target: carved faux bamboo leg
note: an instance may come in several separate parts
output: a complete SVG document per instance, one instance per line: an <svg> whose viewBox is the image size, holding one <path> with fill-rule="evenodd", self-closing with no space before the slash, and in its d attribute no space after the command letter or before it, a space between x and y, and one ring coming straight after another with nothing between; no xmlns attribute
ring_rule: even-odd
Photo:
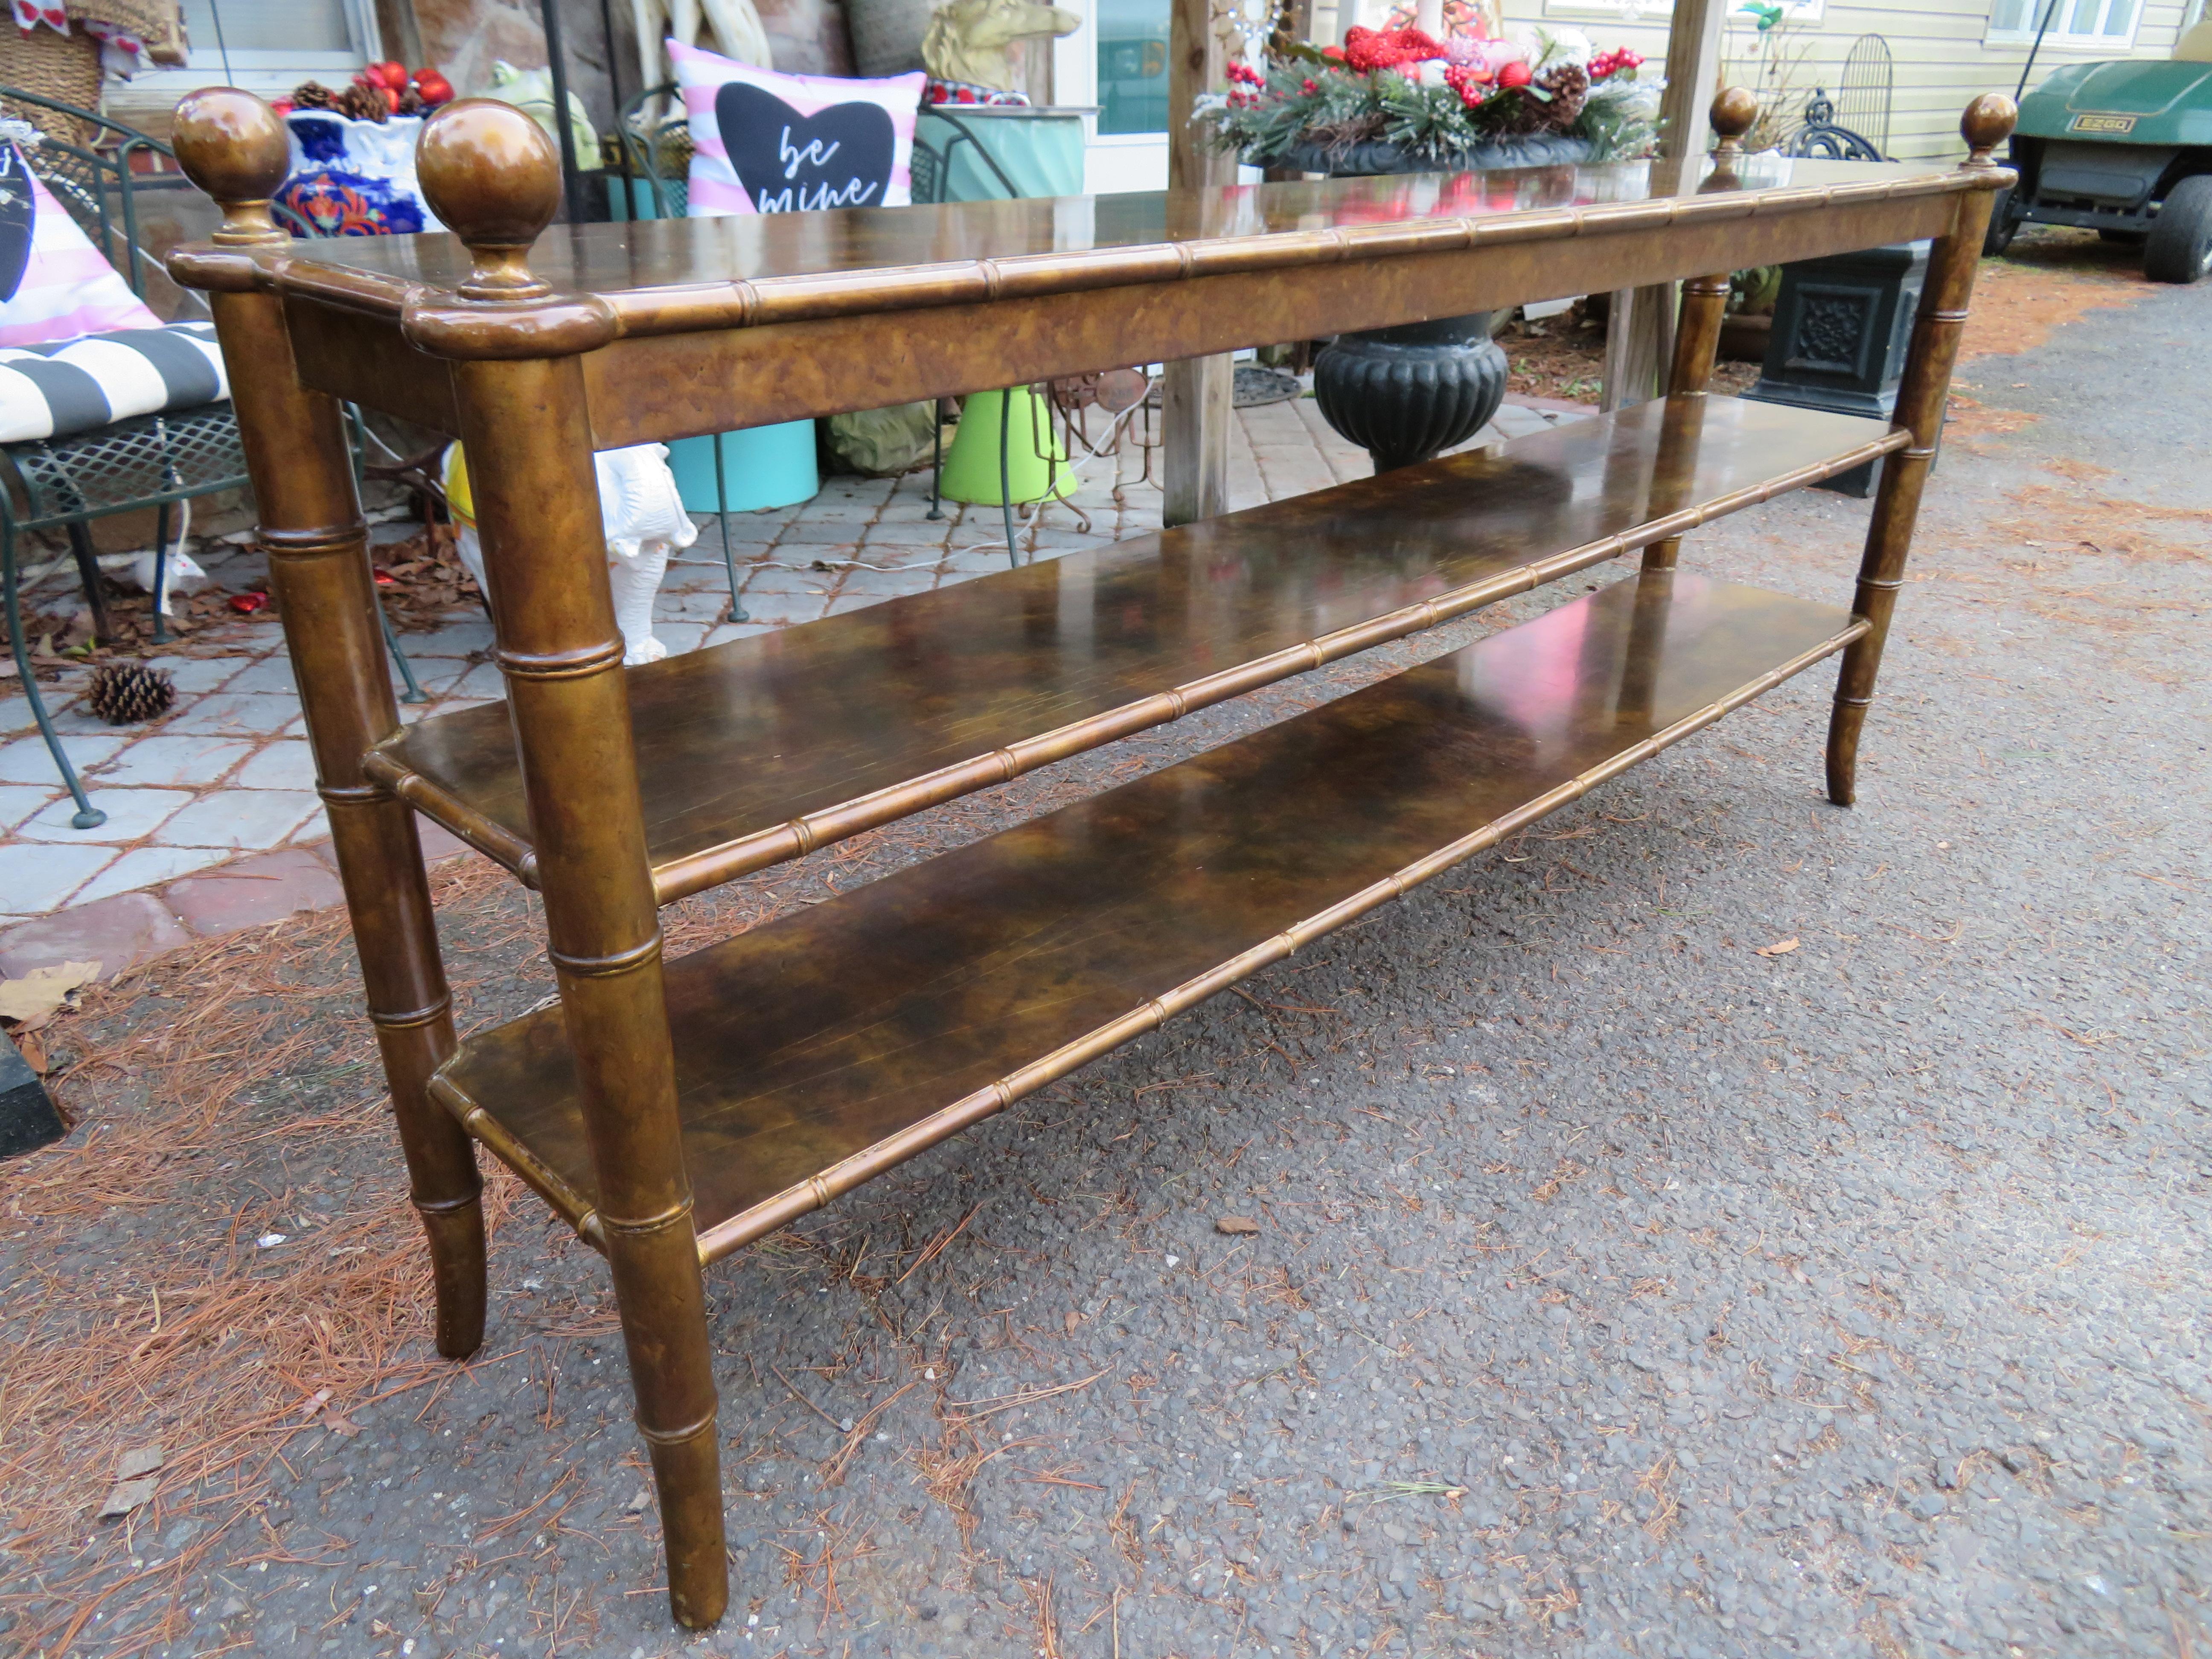
<svg viewBox="0 0 2212 1659"><path fill-rule="evenodd" d="M1668 386L1669 398L1701 398L1707 395L1730 283L1727 272L1693 278L1685 284ZM1678 535L1645 547L1641 567L1646 571L1672 569L1677 563L1681 539Z"/></svg>
<svg viewBox="0 0 2212 1659"><path fill-rule="evenodd" d="M461 1127L426 1095L428 1077L455 1047L451 1006L412 810L363 775L362 755L398 727L360 510L337 402L300 386L278 299L242 290L210 296L276 592L356 938L370 1016L376 1030L416 1206L434 1261L438 1352L459 1359L481 1344L485 1310L485 1243L475 1152ZM270 222L266 200L289 170L283 125L251 94L219 89L191 94L178 108L173 142L186 173L223 206L226 225L212 240L232 248L289 245Z"/></svg>
<svg viewBox="0 0 2212 1659"><path fill-rule="evenodd" d="M1933 249L1898 398L1895 419L1911 431L1911 443L1884 462L1856 586L1853 611L1873 623L1870 630L1846 649L1840 671L1826 752L1829 799L1839 806L1853 804L1859 737L1872 696L1889 624L1903 580L1918 507L1942 428L1945 405L1997 181L1960 195L1954 227ZM1972 172L1996 173L1992 155L2011 131L2017 112L2009 98L1990 93L1969 105L1960 125L1972 152L1964 167Z"/></svg>
<svg viewBox="0 0 2212 1659"><path fill-rule="evenodd" d="M451 355L494 617L537 853L553 966L580 1077L585 1125L637 1405L659 1493L674 1616L687 1627L711 1626L725 1610L726 1576L713 1376L691 1196L683 1158L663 985L662 945L640 802L620 633L613 613L580 363L575 356L472 360L471 331L510 301L544 296L521 258L559 199L559 170L549 139L530 119L506 105L473 100L447 106L426 127L418 152L419 177L434 209L471 247L477 270L460 292L473 302L444 313L429 343ZM550 352L578 347L548 338Z"/></svg>
<svg viewBox="0 0 2212 1659"><path fill-rule="evenodd" d="M1708 392L1716 360L1729 288L1729 272L1692 277L1684 284L1667 392L1672 398L1704 398ZM1715 151L1716 179L1733 181L1735 160L1741 152L1741 137L1759 118L1757 99L1745 88L1724 88L1715 96L1709 118L1720 141ZM1646 547L1641 567L1647 571L1674 568L1678 562L1681 538L1674 536Z"/></svg>

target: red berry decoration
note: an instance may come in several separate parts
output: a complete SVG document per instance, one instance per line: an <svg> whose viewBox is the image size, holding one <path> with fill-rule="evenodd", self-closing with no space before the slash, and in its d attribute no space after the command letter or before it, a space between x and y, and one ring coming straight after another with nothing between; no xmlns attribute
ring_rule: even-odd
<svg viewBox="0 0 2212 1659"><path fill-rule="evenodd" d="M455 94L454 89L447 78L434 68L426 66L415 71L414 82L416 91L425 103L434 106L441 105L453 100Z"/></svg>

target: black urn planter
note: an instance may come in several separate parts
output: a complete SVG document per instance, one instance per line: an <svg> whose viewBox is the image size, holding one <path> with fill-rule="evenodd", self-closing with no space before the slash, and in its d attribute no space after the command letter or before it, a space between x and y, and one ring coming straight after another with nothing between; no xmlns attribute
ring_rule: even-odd
<svg viewBox="0 0 2212 1659"><path fill-rule="evenodd" d="M1425 460L1472 436L1495 415L1504 398L1509 373L1506 356L1490 337L1490 313L1479 313L1340 336L1317 356L1314 367L1316 396L1322 416L1340 436L1369 450L1378 474Z"/></svg>
<svg viewBox="0 0 2212 1659"><path fill-rule="evenodd" d="M1370 451L1377 474L1425 460L1469 439L1495 415L1504 398L1508 380L1508 359L1491 337L1491 313L1477 313L1340 336L1316 357L1316 396L1324 418L1339 434ZM1547 135L1485 145L1448 158L1420 158L1387 143L1370 142L1333 153L1316 145L1298 145L1279 160L1288 165L1340 177L1568 166L1587 160L1592 149L1585 139Z"/></svg>

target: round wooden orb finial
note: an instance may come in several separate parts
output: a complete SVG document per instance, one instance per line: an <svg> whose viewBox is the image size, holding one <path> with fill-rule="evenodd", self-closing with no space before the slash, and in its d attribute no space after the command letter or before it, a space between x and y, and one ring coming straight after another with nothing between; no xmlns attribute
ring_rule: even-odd
<svg viewBox="0 0 2212 1659"><path fill-rule="evenodd" d="M1733 155L1741 149L1741 140L1758 121L1761 111L1756 96L1750 89L1741 87L1723 87L1716 94L1710 109L1710 122L1720 141L1719 149Z"/></svg>
<svg viewBox="0 0 2212 1659"><path fill-rule="evenodd" d="M490 99L467 99L447 104L429 118L417 143L416 159L418 182L433 211L476 255L475 270L461 291L471 298L517 298L544 291L544 285L531 276L523 259L530 246L553 217L562 201L561 164L552 140L533 119L511 105Z"/></svg>
<svg viewBox="0 0 2212 1659"><path fill-rule="evenodd" d="M1996 149L2011 136L2018 118L2018 108L2013 99L1994 91L1979 95L1966 108L1960 128L1971 149L1970 164L1988 163Z"/></svg>
<svg viewBox="0 0 2212 1659"><path fill-rule="evenodd" d="M175 112L171 140L180 165L191 182L216 200L224 210L225 226L213 239L218 242L262 240L278 234L269 216L267 203L289 172L289 143L285 123L258 97L237 88L220 88L193 91L179 101Z"/></svg>

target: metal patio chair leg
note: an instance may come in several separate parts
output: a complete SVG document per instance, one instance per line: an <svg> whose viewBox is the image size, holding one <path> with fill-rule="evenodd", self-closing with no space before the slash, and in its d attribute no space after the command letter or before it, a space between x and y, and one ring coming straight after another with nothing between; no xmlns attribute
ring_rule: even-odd
<svg viewBox="0 0 2212 1659"><path fill-rule="evenodd" d="M33 720L77 809L70 820L73 829L93 830L106 822L105 812L93 806L59 739L34 677L24 635L19 602L14 526L12 522L0 522L0 608L4 608L9 647Z"/></svg>
<svg viewBox="0 0 2212 1659"><path fill-rule="evenodd" d="M720 538L732 599L732 623L748 623L751 620L743 604L740 580L736 569L730 538L724 455L720 434L716 434L711 439L714 462L718 514Z"/></svg>
<svg viewBox="0 0 2212 1659"><path fill-rule="evenodd" d="M65 527L84 593L93 617L95 637L105 640L113 635L102 592L102 580L86 519L80 518L70 520Z"/></svg>
<svg viewBox="0 0 2212 1659"><path fill-rule="evenodd" d="M385 642L399 671L406 690L400 701L410 704L422 704L430 701L420 686L412 670L410 662L401 647L396 629L380 598L376 606Z"/></svg>
<svg viewBox="0 0 2212 1659"><path fill-rule="evenodd" d="M1011 388L1001 390L1000 433L999 442L999 465L1002 512L1011 568L1018 568L1019 560L1015 535L1014 512L1011 495L1009 449L1011 414Z"/></svg>
<svg viewBox="0 0 2212 1659"><path fill-rule="evenodd" d="M375 594L375 605L385 643L398 668L406 690L400 701L413 706L430 701L422 690L379 592ZM348 447L349 458L354 470L356 494L361 494L368 437L364 417L358 405L348 403L343 406L352 429L352 441ZM372 592L375 592L372 570Z"/></svg>
<svg viewBox="0 0 2212 1659"><path fill-rule="evenodd" d="M155 541L155 570L151 592L152 621L151 640L155 644L167 643L170 639L164 607L167 594L171 505L164 501L157 509L156 534Z"/></svg>
<svg viewBox="0 0 2212 1659"><path fill-rule="evenodd" d="M943 399L935 399L933 433L933 459L930 493L930 507L926 517L932 521L942 520L944 515L941 507L940 493L943 459L942 427L945 416Z"/></svg>

